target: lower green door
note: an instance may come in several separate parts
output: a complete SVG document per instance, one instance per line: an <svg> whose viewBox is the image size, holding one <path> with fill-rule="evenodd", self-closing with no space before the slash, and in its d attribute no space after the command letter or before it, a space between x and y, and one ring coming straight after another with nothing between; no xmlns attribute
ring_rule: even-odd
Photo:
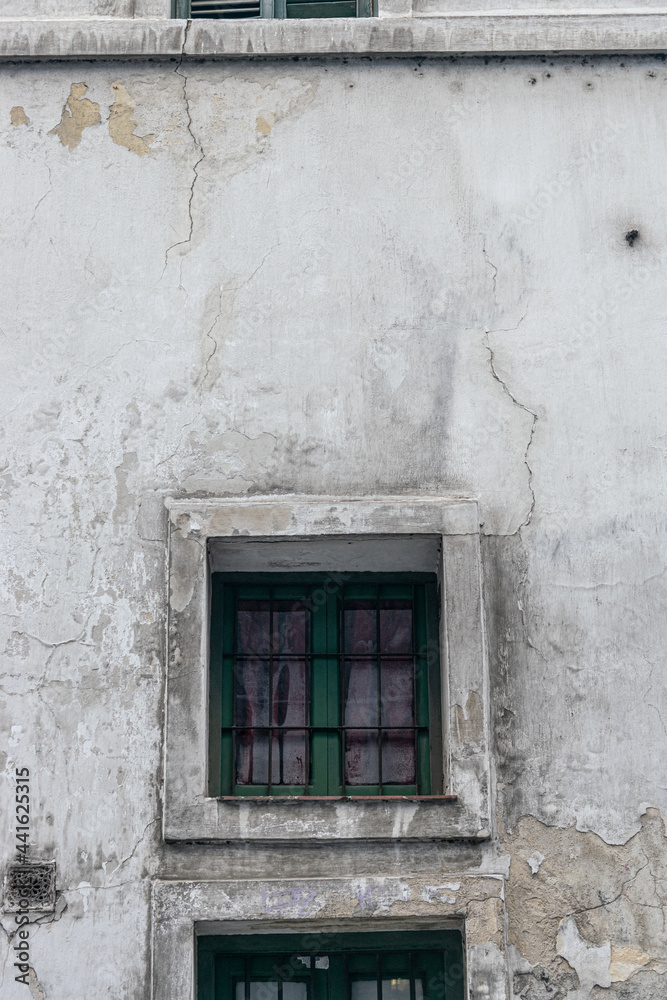
<svg viewBox="0 0 667 1000"><path fill-rule="evenodd" d="M425 931L365 932L350 934L316 933L199 937L198 942L198 1000L464 1000L462 934L455 930Z"/></svg>

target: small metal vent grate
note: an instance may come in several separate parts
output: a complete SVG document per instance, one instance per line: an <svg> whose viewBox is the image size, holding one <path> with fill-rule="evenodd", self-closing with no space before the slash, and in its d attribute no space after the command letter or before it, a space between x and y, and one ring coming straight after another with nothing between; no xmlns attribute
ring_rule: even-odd
<svg viewBox="0 0 667 1000"><path fill-rule="evenodd" d="M190 14L191 18L226 19L255 18L260 17L260 0L191 0L191 7Z"/></svg>
<svg viewBox="0 0 667 1000"><path fill-rule="evenodd" d="M55 862L43 863L16 863L9 866L5 876L3 909L8 912L31 910L49 912L55 909L56 886L55 882L56 874Z"/></svg>

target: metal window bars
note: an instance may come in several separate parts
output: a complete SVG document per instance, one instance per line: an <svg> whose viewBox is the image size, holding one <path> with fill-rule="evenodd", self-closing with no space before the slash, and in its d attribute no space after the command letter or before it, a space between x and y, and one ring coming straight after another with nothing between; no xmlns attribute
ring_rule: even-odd
<svg viewBox="0 0 667 1000"><path fill-rule="evenodd" d="M293 608L304 609L309 617L305 633L308 637L301 651L285 652L275 647L277 606L284 605L286 599L275 595L276 587L268 587L268 597L253 603L268 605L268 647L251 654L239 640L238 615L239 599L234 600L233 651L232 684L233 723L220 729L223 743L231 742L231 785L237 794L351 795L358 794L418 794L424 765L423 752L428 746L429 727L420 716L418 684L419 654L416 630L416 587L412 584L409 605L411 617L411 647L398 654L387 653L381 637L381 615L392 599L382 599L378 584L373 598L347 600L345 586L341 589L337 618L336 651L313 648L312 612L308 610L309 598L294 600ZM410 707L399 724L388 722L383 690L384 661L395 662L411 663ZM317 661L319 671L326 664L334 666L339 700L337 724L315 724L312 717L313 679L313 660ZM349 688L351 670L355 663L373 667L376 684L376 720L370 724L359 718L347 722L351 700ZM239 720L239 706L248 700L239 680L247 663L261 663L268 667L265 721ZM374 652L360 655L346 648L344 615L352 605L366 604L375 617ZM332 735L337 743L339 788L313 788L313 738L316 734ZM303 719L289 721L289 694L281 693L281 678L292 664L303 667ZM363 754L364 740L371 765L374 749L378 755L376 773L363 780L351 773L348 756L356 741L358 754ZM386 749L402 751L412 772L398 777L387 772ZM285 753L285 740L293 752L298 738L302 737L303 754L290 769ZM328 698L328 684L320 678L318 688ZM255 703L256 715L263 714ZM291 771L290 781L286 777L286 769Z"/></svg>
<svg viewBox="0 0 667 1000"><path fill-rule="evenodd" d="M323 1000L331 991L317 978L330 970L335 975L337 1000L425 1000L425 989L428 980L426 970L417 968L414 950L399 957L406 962L401 969L397 967L396 956L392 962L384 951L355 954L331 952L323 956L312 953L293 956L289 962L286 954L266 955L262 964L272 963L273 971L258 975L252 956L244 956L242 976L234 976L232 994L233 1000ZM443 995L442 984L437 994L440 999ZM301 967L295 971L295 957Z"/></svg>

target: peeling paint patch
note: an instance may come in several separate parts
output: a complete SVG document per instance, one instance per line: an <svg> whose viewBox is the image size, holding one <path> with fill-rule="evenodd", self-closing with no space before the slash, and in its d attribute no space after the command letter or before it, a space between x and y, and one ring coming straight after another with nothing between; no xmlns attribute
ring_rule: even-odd
<svg viewBox="0 0 667 1000"><path fill-rule="evenodd" d="M390 881L385 884L376 885L371 880L361 879L355 887L360 912L381 913L387 913L396 902L408 902L411 896L411 890L407 884Z"/></svg>
<svg viewBox="0 0 667 1000"><path fill-rule="evenodd" d="M557 954L565 959L577 974L581 987L581 996L586 996L595 985L607 988L611 985L610 969L611 953L611 947L609 941L599 947L592 946L581 936L575 921L573 917L569 917L560 925L557 937Z"/></svg>
<svg viewBox="0 0 667 1000"><path fill-rule="evenodd" d="M110 115L108 123L110 136L114 143L124 147L139 156L150 154L150 145L154 140L154 135L137 136L133 133L139 123L131 117L136 107L136 104L130 97L126 89L118 80L110 84L115 96L114 104L109 107Z"/></svg>
<svg viewBox="0 0 667 1000"><path fill-rule="evenodd" d="M63 107L60 123L48 133L58 135L63 146L68 146L70 152L79 145L84 129L100 123L99 104L91 101L84 96L88 88L85 83L72 83L69 96L66 103Z"/></svg>
<svg viewBox="0 0 667 1000"><path fill-rule="evenodd" d="M29 989L32 1000L46 1000L46 995L43 989L40 985L36 974L33 968L30 966L27 976Z"/></svg>
<svg viewBox="0 0 667 1000"><path fill-rule="evenodd" d="M24 111L23 107L17 106L10 109L10 118L12 126L29 125L29 120Z"/></svg>
<svg viewBox="0 0 667 1000"><path fill-rule="evenodd" d="M523 817L512 836L505 839L505 847L511 849L513 862L506 888L509 942L516 948L517 962L513 958L515 993L527 1000L566 1000L587 1000L608 990L627 1000L654 999L634 978L667 973L667 940L664 922L665 862L665 827L659 810L649 808L641 819L641 830L623 845L609 845L594 833L577 831L575 826L564 829L543 825L533 817ZM655 998L665 996L664 985L657 985ZM532 870L541 856L537 871Z"/></svg>
<svg viewBox="0 0 667 1000"><path fill-rule="evenodd" d="M526 859L526 862L534 875L538 873L541 865L545 860L545 856L538 851L535 851L531 856Z"/></svg>
<svg viewBox="0 0 667 1000"><path fill-rule="evenodd" d="M441 885L426 885L421 891L421 898L428 903L438 902L452 905L456 903L456 898L455 894L460 888L461 882L454 882L452 883L445 883Z"/></svg>

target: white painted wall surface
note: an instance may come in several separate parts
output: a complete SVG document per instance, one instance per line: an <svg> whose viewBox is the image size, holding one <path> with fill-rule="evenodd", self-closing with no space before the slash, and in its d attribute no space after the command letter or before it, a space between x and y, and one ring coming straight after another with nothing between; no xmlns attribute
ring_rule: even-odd
<svg viewBox="0 0 667 1000"><path fill-rule="evenodd" d="M45 998L148 997L149 877L498 869L497 854L511 856L507 911L521 989L539 989L538 966L571 998L663 996L667 941L660 921L666 869L664 677L666 70L659 58L3 65L0 103L3 436L3 863L13 856L13 767L29 765L33 778L32 840L40 857L55 857L66 909L59 919L31 931L34 965ZM159 844L167 496L437 492L478 497L482 522L498 807L498 836L491 847L323 848L318 854L164 847ZM54 132L74 83L100 113L65 146ZM596 983L584 948L607 948L615 973ZM25 998L7 957L2 997Z"/></svg>
<svg viewBox="0 0 667 1000"><path fill-rule="evenodd" d="M171 0L31 0L18 4L12 0L0 0L0 18L57 18L90 17L143 18L171 18Z"/></svg>

